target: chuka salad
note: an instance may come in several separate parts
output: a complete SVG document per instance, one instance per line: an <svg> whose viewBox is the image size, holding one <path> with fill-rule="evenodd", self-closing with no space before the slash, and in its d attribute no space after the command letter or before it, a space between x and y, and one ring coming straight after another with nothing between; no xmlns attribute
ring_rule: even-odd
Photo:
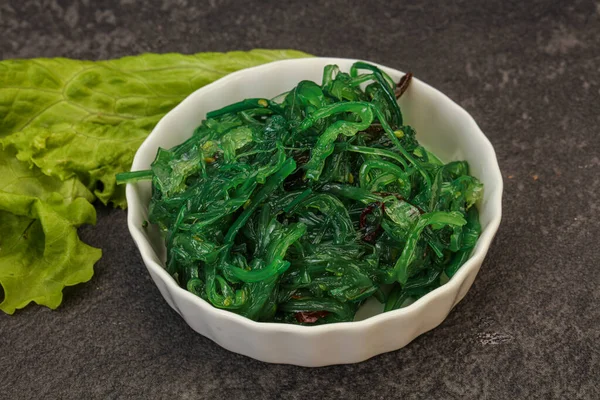
<svg viewBox="0 0 600 400"><path fill-rule="evenodd" d="M447 282L468 258L481 231L476 203L482 194L483 185L470 175L467 161L443 163L417 143L414 129L404 123L397 99L407 89L412 75L406 74L398 84L376 66L357 61L347 74L334 65L325 66L321 85L311 81L301 81L294 89L271 100L262 98L247 99L209 113L190 139L168 150L160 149L150 170L119 174L119 183L152 180L152 194L148 219L164 233L167 251L166 269L183 287L218 308L229 310L253 320L313 325L353 320L358 307L372 296L388 311L400 308Z"/></svg>

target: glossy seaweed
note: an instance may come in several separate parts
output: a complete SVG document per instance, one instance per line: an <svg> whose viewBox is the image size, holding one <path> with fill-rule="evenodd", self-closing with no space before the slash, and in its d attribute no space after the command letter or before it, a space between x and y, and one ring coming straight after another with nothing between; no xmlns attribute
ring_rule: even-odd
<svg viewBox="0 0 600 400"><path fill-rule="evenodd" d="M251 98L209 113L190 139L172 149L160 149L150 170L119 174L119 183L152 180L152 197L149 207L149 222L157 225L164 234L168 255L166 269L183 287L214 305L254 320L309 324L352 321L359 306L371 296L384 304L385 312L400 308L445 283L468 258L481 231L475 204L482 195L483 185L470 174L466 161L443 163L417 143L415 130L405 123L396 99L405 92L413 75L408 74L396 85L386 73L372 65L357 61L347 74L334 65L325 67L321 85L302 80L294 89L274 99Z"/></svg>

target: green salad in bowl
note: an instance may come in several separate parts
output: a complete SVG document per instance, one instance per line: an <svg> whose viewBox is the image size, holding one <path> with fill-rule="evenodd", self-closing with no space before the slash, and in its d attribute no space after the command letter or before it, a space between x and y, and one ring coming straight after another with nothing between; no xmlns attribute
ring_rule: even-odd
<svg viewBox="0 0 600 400"><path fill-rule="evenodd" d="M354 320L357 310L367 299L375 298L386 312L401 308L446 283L469 257L481 232L477 203L483 195L483 184L470 174L467 161L442 162L418 143L415 130L405 122L397 101L411 83L411 74L404 75L397 83L378 67L364 62L354 62L348 72L341 72L337 65L326 65L321 83L305 80L276 98L249 98L209 112L190 138L171 149L159 148L150 169L118 175L120 184L150 179L153 188L148 211L148 222L157 226L163 234L167 252L166 269L179 285L212 305L257 321L313 325Z"/></svg>

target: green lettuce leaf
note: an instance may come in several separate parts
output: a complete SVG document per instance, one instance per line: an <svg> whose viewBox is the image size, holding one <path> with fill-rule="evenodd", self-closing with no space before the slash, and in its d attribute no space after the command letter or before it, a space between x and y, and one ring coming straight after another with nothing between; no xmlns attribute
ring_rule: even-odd
<svg viewBox="0 0 600 400"><path fill-rule="evenodd" d="M12 152L0 151L0 225L2 232L0 236L0 283L4 292L4 298L0 305L0 310L12 315L16 309L23 308L32 301L55 309L62 302L62 291L64 287L88 281L92 277L94 264L101 256L101 250L92 247L80 241L77 234L77 227L83 224L94 224L96 219L95 209L90 202L94 196L77 179L72 178L63 182L56 178L46 176L36 167L31 168L25 163L18 161Z"/></svg>
<svg viewBox="0 0 600 400"><path fill-rule="evenodd" d="M234 71L280 59L306 57L305 53L288 50L253 50L248 52L202 53L192 55L170 54L146 54L113 60L92 62L59 58L53 59L10 60L0 62L0 143L5 147L17 149L17 159L37 165L44 174L64 180L75 177L99 199L105 204L110 202L122 208L126 207L124 188L115 186L115 174L129 169L136 150L159 119L193 91Z"/></svg>
<svg viewBox="0 0 600 400"><path fill-rule="evenodd" d="M0 310L10 314L32 302L54 308L61 304L63 287L87 281L92 277L94 264L101 256L101 251L80 241L76 232L79 225L95 223L96 215L92 202L96 199L122 207L126 206L124 188L115 186L115 174L129 169L136 150L161 117L193 91L233 71L280 59L306 57L305 53L294 51L254 50L247 52L180 54L146 54L114 60L93 62L60 58L0 61Z"/></svg>

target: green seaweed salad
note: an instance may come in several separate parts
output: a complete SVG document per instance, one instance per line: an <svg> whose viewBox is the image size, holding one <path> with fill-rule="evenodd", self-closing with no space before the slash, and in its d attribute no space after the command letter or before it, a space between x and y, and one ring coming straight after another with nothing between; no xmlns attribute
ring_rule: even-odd
<svg viewBox="0 0 600 400"><path fill-rule="evenodd" d="M481 231L476 203L482 194L483 185L470 175L467 161L443 163L417 143L414 129L404 123L397 99L408 88L412 75L406 74L398 84L376 66L357 61L347 74L334 65L325 66L321 86L311 81L301 81L294 89L271 100L262 98L247 99L209 113L190 139L168 150L160 148L150 170L119 174L119 183L152 180L152 197L149 207L149 222L158 226L165 236L167 252L166 269L181 286L215 306L255 320L313 325L353 320L360 305L372 296L384 305L385 312L403 307L448 281L469 256Z"/></svg>

